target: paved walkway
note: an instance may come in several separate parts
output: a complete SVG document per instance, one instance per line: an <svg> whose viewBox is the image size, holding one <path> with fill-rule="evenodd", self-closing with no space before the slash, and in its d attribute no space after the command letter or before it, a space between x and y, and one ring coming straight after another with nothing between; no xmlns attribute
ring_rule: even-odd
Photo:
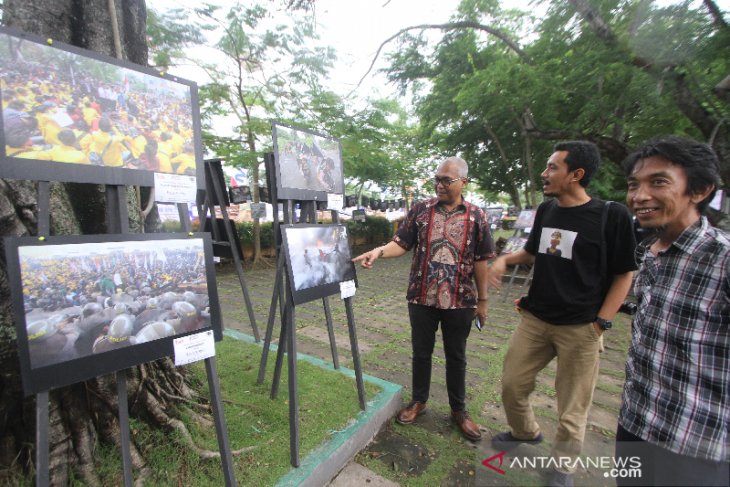
<svg viewBox="0 0 730 487"><path fill-rule="evenodd" d="M427 411L414 425L404 427L392 421L385 426L370 445L356 456L354 463L334 485L354 485L344 477L356 471L359 479L371 485L422 485L426 486L499 485L545 485L540 469L517 468L509 455L503 459L502 474L482 465L482 461L494 456L489 440L493 434L507 428L500 398L500 380L503 358L510 335L518 321L512 301L526 290L514 285L506 295L492 294L488 322L481 332L474 329L468 341L467 402L472 417L483 426L484 439L476 445L464 440L450 421L445 379L443 348L437 340L432 379L432 389ZM379 260L372 271L357 268L359 287L353 301L363 372L402 385L404 400L410 399L410 335L405 298L410 259L409 254L401 258ZM623 366L629 339L629 321L621 316L606 338L599 379L589 419L584 456L611 456L624 371ZM539 375L533 401L547 441L539 446L520 446L512 454L531 458L547 455L555 432L557 415L554 388L555 360ZM332 360L321 300L296 307L297 351L328 360ZM237 275L231 265L220 265L217 274L219 291L225 326L252 334ZM257 269L244 271L261 335L265 332L274 280L275 266L261 265ZM330 298L341 366L352 367L344 306L337 296ZM604 470L589 468L578 471L575 485L615 485ZM499 457L490 464L499 467Z"/></svg>

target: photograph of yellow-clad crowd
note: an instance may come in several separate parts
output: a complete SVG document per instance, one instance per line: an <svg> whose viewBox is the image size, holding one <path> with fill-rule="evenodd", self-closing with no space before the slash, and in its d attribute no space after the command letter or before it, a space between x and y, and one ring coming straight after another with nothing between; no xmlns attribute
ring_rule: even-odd
<svg viewBox="0 0 730 487"><path fill-rule="evenodd" d="M21 164L16 159L45 161L112 168L123 168L175 174L196 175L196 155L194 139L191 87L185 84L58 48L54 43L40 43L2 31L0 35L0 96L2 100L2 133L5 155L2 165Z"/></svg>

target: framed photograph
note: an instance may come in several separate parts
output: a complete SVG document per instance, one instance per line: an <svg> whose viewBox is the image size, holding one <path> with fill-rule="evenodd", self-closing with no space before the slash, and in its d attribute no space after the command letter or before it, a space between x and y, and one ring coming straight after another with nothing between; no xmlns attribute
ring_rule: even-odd
<svg viewBox="0 0 730 487"><path fill-rule="evenodd" d="M523 229L530 228L533 226L536 210L522 210L519 214L514 226L515 229Z"/></svg>
<svg viewBox="0 0 730 487"><path fill-rule="evenodd" d="M327 193L344 194L344 178L340 142L336 139L304 129L273 123L273 138L277 196L281 200L312 200L327 201Z"/></svg>
<svg viewBox="0 0 730 487"><path fill-rule="evenodd" d="M243 186L229 187L228 189L230 201L235 204L239 204L247 202L252 200L252 197L249 185L241 185Z"/></svg>
<svg viewBox="0 0 730 487"><path fill-rule="evenodd" d="M139 234L47 237L42 241L35 237L9 238L4 239L24 391L28 395L71 384L161 358L173 355L173 341L176 337L212 330L216 340L222 340L222 324L216 287L210 234Z"/></svg>
<svg viewBox="0 0 730 487"><path fill-rule="evenodd" d="M340 291L339 283L356 279L355 268L352 262L346 226L342 225L289 225L281 227L284 247L286 251L288 274L294 305L339 293Z"/></svg>
<svg viewBox="0 0 730 487"><path fill-rule="evenodd" d="M513 236L508 238L500 254L501 255L511 254L523 249L525 244L527 243L527 238L517 236Z"/></svg>
<svg viewBox="0 0 730 487"><path fill-rule="evenodd" d="M488 224L493 225L499 225L502 216L503 210L501 209L487 209L485 212L488 220Z"/></svg>
<svg viewBox="0 0 730 487"><path fill-rule="evenodd" d="M1 178L108 184L154 186L154 172L196 176L198 188L204 188L203 165L197 87L195 83L160 73L145 67L58 42L0 27L0 97L2 101L0 172Z"/></svg>

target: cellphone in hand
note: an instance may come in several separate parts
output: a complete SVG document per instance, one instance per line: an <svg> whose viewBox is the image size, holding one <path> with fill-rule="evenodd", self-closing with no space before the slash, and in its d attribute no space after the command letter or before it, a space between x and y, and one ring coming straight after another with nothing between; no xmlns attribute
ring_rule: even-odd
<svg viewBox="0 0 730 487"><path fill-rule="evenodd" d="M480 319L478 315L475 315L474 320L474 325L480 332L482 329L482 324Z"/></svg>

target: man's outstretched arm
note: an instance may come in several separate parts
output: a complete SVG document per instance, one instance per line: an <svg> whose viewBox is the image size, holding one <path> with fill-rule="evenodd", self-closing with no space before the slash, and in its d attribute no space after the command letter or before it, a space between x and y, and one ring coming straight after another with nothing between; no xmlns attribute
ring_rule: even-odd
<svg viewBox="0 0 730 487"><path fill-rule="evenodd" d="M395 242L391 241L385 245L375 248L368 252L366 252L352 259L354 263L361 262L362 268L371 269L375 261L379 258L385 258L398 257L404 255L407 251Z"/></svg>

